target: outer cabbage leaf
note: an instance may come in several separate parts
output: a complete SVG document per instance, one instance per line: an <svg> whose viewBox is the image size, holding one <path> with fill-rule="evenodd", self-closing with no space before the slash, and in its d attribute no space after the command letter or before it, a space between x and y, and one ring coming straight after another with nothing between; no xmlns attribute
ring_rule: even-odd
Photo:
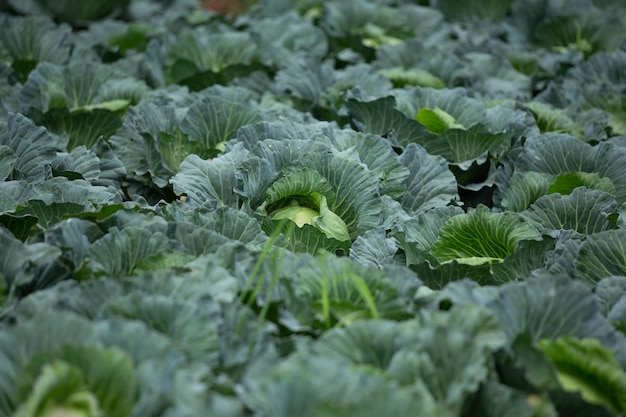
<svg viewBox="0 0 626 417"><path fill-rule="evenodd" d="M381 227L367 231L356 239L352 245L349 252L350 258L366 266L374 268L382 268L386 265L395 264L395 256L398 250L398 243L396 239L392 237L387 237L384 229Z"/></svg>
<svg viewBox="0 0 626 417"><path fill-rule="evenodd" d="M584 337L593 337L605 342L610 346L620 342L613 335L614 330L605 317L601 314L597 300L586 285L581 282L567 277L545 274L530 278L522 282L511 282L502 286L497 297L486 305L493 310L507 336L507 346L511 346L517 337L525 333L529 335L532 342L541 339L554 339L561 336Z"/></svg>
<svg viewBox="0 0 626 417"><path fill-rule="evenodd" d="M568 10L567 14L544 19L534 28L533 39L534 43L540 46L564 50L576 50L590 56L601 51L611 51L619 48L620 42L626 33L623 28L623 24L617 16L602 11L586 9L588 10L576 10L572 13Z"/></svg>
<svg viewBox="0 0 626 417"><path fill-rule="evenodd" d="M3 157L0 161L3 171L8 174L2 179L17 180L25 180L31 183L41 182L51 176L51 165L56 157L56 149L60 144L58 139L49 133L45 128L37 126L28 118L20 114L10 113L7 120L6 130L0 132L0 145L4 150Z"/></svg>
<svg viewBox="0 0 626 417"><path fill-rule="evenodd" d="M388 141L377 135L359 133L349 130L342 130L329 133L331 145L339 150L339 156L362 163L370 170L377 173L381 184L381 194L385 194L397 199L405 193L405 184L410 171L406 168L407 162L407 157L399 158L390 145Z"/></svg>
<svg viewBox="0 0 626 417"><path fill-rule="evenodd" d="M267 18L250 21L250 31L258 38L260 59L267 65L282 66L296 55L301 54L321 58L328 52L328 41L323 31L312 23L311 21L300 16L293 11Z"/></svg>
<svg viewBox="0 0 626 417"><path fill-rule="evenodd" d="M15 399L22 404L15 416L32 417L42 415L52 415L56 412L78 413L85 412L85 416L97 416L100 412L104 415L129 416L134 407L137 395L137 385L130 357L119 349L107 349L73 346L65 346L47 351L33 357L24 367L18 377Z"/></svg>
<svg viewBox="0 0 626 417"><path fill-rule="evenodd" d="M200 206L204 204L219 206L239 207L240 199L239 195L234 192L237 182L236 174L238 166L245 157L247 152L241 147L236 151L232 151L212 160L205 160L196 155L189 155L182 163L177 174L170 180L177 195L186 195L185 202L194 206Z"/></svg>
<svg viewBox="0 0 626 417"><path fill-rule="evenodd" d="M126 167L127 171L140 178L149 173L150 179L157 187L163 188L169 184L169 180L175 173L186 156L190 154L198 154L202 156L208 156L202 142L192 140L179 129L180 122L175 107L148 102L143 102L138 105L130 108L125 115L123 125L110 140L111 145Z"/></svg>
<svg viewBox="0 0 626 417"><path fill-rule="evenodd" d="M435 3L436 7L442 12L447 19L452 20L468 22L478 19L496 22L502 21L507 14L514 0L498 1L500 0L474 0L467 2L462 2L458 0L437 0Z"/></svg>
<svg viewBox="0 0 626 417"><path fill-rule="evenodd" d="M351 46L371 48L376 48L382 44L398 43L412 35L412 26L409 19L410 15L403 13L401 9L390 7L386 5L374 3L364 0L360 0L356 2L343 0L330 3L324 3L324 13L321 25L331 37L345 42ZM360 44L351 45L350 40L355 36Z"/></svg>
<svg viewBox="0 0 626 417"><path fill-rule="evenodd" d="M354 367L350 367L330 357L300 353L291 356L272 367L256 374L248 374L245 379L247 401L256 408L276 417L299 416L308 417L339 416L358 412L358 415L368 416L368 410L381 412L393 410L392 415L405 416L413 415L415 409L448 417L452 415L440 404L435 403L431 395L422 387L400 387L377 373L367 372Z"/></svg>
<svg viewBox="0 0 626 417"><path fill-rule="evenodd" d="M589 281L595 284L603 278L615 275L626 275L626 230L622 229L610 230L600 232L587 236L585 240L581 245L576 258L571 260L574 265L576 277Z"/></svg>
<svg viewBox="0 0 626 417"><path fill-rule="evenodd" d="M35 319L24 321L19 326L11 328L4 328L0 333L0 385L0 411L6 415L12 415L18 405L15 401L16 397L17 382L20 372L30 360L40 355L60 349L63 345L94 345L96 341L93 328L88 321L73 315L50 312Z"/></svg>
<svg viewBox="0 0 626 417"><path fill-rule="evenodd" d="M618 203L626 200L626 174L619 167L626 162L626 150L610 143L601 143L594 147L574 137L562 134L548 133L528 138L521 153L514 163L515 172L509 189L506 183L500 181L496 184L504 190L502 204L511 209L522 211L543 193L554 191L568 192L579 186L584 186L614 193ZM516 180L515 175L524 175Z"/></svg>
<svg viewBox="0 0 626 417"><path fill-rule="evenodd" d="M146 228L132 227L127 227L121 230L112 227L106 235L94 242L89 248L89 258L91 262L91 269L98 275L102 274L114 276L125 276L132 275L141 262L147 258L164 252L171 248L171 241L162 232L154 232Z"/></svg>
<svg viewBox="0 0 626 417"><path fill-rule="evenodd" d="M527 219L544 233L557 237L559 230L573 230L583 235L589 235L618 227L608 219L609 214L618 213L618 207L613 196L605 192L578 187L568 195L552 194L541 197L531 205L529 209L522 213L523 217Z"/></svg>
<svg viewBox="0 0 626 417"><path fill-rule="evenodd" d="M163 334L172 339L178 348L192 360L197 360L213 367L218 367L220 355L220 349L218 329L220 322L220 309L216 302L205 302L200 304L188 301L173 299L164 295L155 296L139 293L132 293L127 296L109 300L104 306L107 316L118 316L133 320L141 320L154 330Z"/></svg>
<svg viewBox="0 0 626 417"><path fill-rule="evenodd" d="M538 231L525 223L519 215L512 213L493 213L482 205L466 214L453 217L444 224L439 231L439 237L431 248L432 254L442 263L454 260L458 262L473 265L495 262L501 262L516 251L520 242L526 240L536 240L540 237Z"/></svg>
<svg viewBox="0 0 626 417"><path fill-rule="evenodd" d="M259 110L249 104L251 98L249 93L241 88L232 88L215 87L204 90L205 96L191 105L187 113L181 122L180 127L181 131L188 135L189 140L202 144L206 154L217 153L223 147L225 142L234 137L238 129L243 126L261 121Z"/></svg>
<svg viewBox="0 0 626 417"><path fill-rule="evenodd" d="M400 157L402 163L410 170L410 176L405 180L406 190L402 200L402 207L410 213L433 207L447 204L454 200L458 200L457 183L444 158L429 155L422 147L414 143L409 143Z"/></svg>
<svg viewBox="0 0 626 417"><path fill-rule="evenodd" d="M44 14L59 20L65 21L73 24L84 23L85 21L96 20L121 11L129 2L129 0L106 0L96 3L77 0L64 0L60 1L50 0L29 0L23 1L9 0L12 7L25 14Z"/></svg>
<svg viewBox="0 0 626 417"><path fill-rule="evenodd" d="M56 26L51 20L41 16L15 17L6 17L0 19L0 24L4 28L0 33L0 49L6 51L9 59L8 63L20 77L24 81L39 62L51 62L57 64L64 64L68 58L70 49L69 36L72 28L64 24Z"/></svg>
<svg viewBox="0 0 626 417"><path fill-rule="evenodd" d="M623 413L626 409L626 373L615 358L614 354L595 339L577 339L570 337L562 337L555 340L540 340L539 345L549 358L556 368L561 386L567 391L580 392L583 399L591 403L603 405L614 414Z"/></svg>
<svg viewBox="0 0 626 417"><path fill-rule="evenodd" d="M24 86L21 97L24 111L33 108L45 113L54 108L66 108L72 113L101 109L116 112L124 109L130 104L136 104L147 90L146 84L128 77L119 75L112 67L102 64L82 62L63 67L49 63L43 62L32 72Z"/></svg>
<svg viewBox="0 0 626 417"><path fill-rule="evenodd" d="M306 328L326 329L351 323L358 320L384 318L392 319L406 317L408 301L400 297L397 287L385 275L384 271L374 271L349 259L328 257L314 258L302 254L295 257L287 258L282 266L283 271L292 271L285 278L284 284L289 295L287 303L299 326ZM292 326L286 319L284 324Z"/></svg>
<svg viewBox="0 0 626 417"><path fill-rule="evenodd" d="M614 52L600 52L592 56L583 63L569 70L561 83L557 85L556 91L566 103L571 102L585 109L595 108L604 110L610 117L608 124L615 134L626 134L626 101L621 90L625 84L622 74L621 69L626 61L626 52L618 50ZM546 100L551 100L550 96L546 94ZM616 39L611 32L611 40Z"/></svg>
<svg viewBox="0 0 626 417"><path fill-rule="evenodd" d="M243 32L212 32L208 26L199 26L193 29L182 31L168 48L164 60L168 81L172 83L189 86L192 90L201 90L215 83L226 84L239 75L245 75L253 70L252 63L256 59L257 47L250 34Z"/></svg>

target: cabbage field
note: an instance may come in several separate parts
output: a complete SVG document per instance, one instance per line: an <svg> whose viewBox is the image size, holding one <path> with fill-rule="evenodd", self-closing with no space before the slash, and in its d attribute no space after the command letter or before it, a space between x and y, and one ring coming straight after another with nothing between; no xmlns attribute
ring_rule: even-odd
<svg viewBox="0 0 626 417"><path fill-rule="evenodd" d="M261 0L255 1L139 0L0 0L0 417L598 417L626 415L626 2L620 0Z"/></svg>

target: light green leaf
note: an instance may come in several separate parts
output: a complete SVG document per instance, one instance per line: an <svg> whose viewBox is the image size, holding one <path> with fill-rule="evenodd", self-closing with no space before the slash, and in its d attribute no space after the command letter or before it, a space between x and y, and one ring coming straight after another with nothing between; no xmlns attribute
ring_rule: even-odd
<svg viewBox="0 0 626 417"><path fill-rule="evenodd" d="M563 109L553 107L549 104L538 101L533 101L526 103L526 107L532 112L541 133L549 132L570 134L584 140L584 132L581 126L572 120Z"/></svg>
<svg viewBox="0 0 626 417"><path fill-rule="evenodd" d="M378 72L387 78L397 87L402 87L406 85L410 85L440 89L445 88L446 84L438 77L429 71L419 68L411 68L407 69L400 67L394 67L381 69Z"/></svg>
<svg viewBox="0 0 626 417"><path fill-rule="evenodd" d="M626 411L626 374L612 352L595 339L578 339L570 337L562 337L555 340L542 339L538 342L540 347L548 356L556 368L560 384L566 391L579 392L585 400L591 403L605 406L611 413L618 414Z"/></svg>
<svg viewBox="0 0 626 417"><path fill-rule="evenodd" d="M620 167L626 164L626 149L606 142L602 142L596 146L592 146L572 136L553 133L530 136L525 142L523 151L515 161L515 170L523 173L530 171L549 174L555 177L573 172L578 173L595 173L598 177L590 182L593 186L607 187L605 177L611 181L615 189L615 197L618 202L626 201L626 173ZM583 181L589 181L582 175Z"/></svg>
<svg viewBox="0 0 626 417"><path fill-rule="evenodd" d="M80 370L62 361L58 361L44 366L34 384L30 395L17 411L15 417L22 417L53 416L59 414L75 417L94 417L101 414L100 405L97 398L85 385Z"/></svg>
<svg viewBox="0 0 626 417"><path fill-rule="evenodd" d="M104 415L128 416L133 408L137 399L137 384L130 356L118 349L113 348L107 349L79 346L63 346L40 354L31 358L22 369L17 381L16 396L19 402L26 401L23 417L46 415L53 416L57 406L63 411L66 406L69 410L77 409L83 412L101 410ZM95 417L99 414L78 414L77 416Z"/></svg>
<svg viewBox="0 0 626 417"><path fill-rule="evenodd" d="M524 223L522 218L516 214L507 212L501 213L494 213L482 205L466 214L453 217L444 224L439 231L439 236L431 249L432 254L441 262L455 261L472 265L502 261L517 250L519 243L524 240L536 240L540 237L537 230Z"/></svg>
<svg viewBox="0 0 626 417"><path fill-rule="evenodd" d="M548 190L548 193L570 194L576 187L585 187L591 189L603 191L607 193L615 195L616 192L615 187L609 178L602 177L597 173L573 172L558 175L553 181Z"/></svg>
<svg viewBox="0 0 626 417"><path fill-rule="evenodd" d="M449 129L460 129L465 130L465 128L462 124L456 123L455 118L451 115L438 107L434 107L433 109L425 108L420 108L417 113L416 120L426 127L431 133L440 134Z"/></svg>

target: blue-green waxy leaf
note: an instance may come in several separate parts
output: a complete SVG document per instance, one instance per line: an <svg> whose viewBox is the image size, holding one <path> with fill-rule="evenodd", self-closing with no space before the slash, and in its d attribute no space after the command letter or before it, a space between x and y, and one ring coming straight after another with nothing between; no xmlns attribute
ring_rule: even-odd
<svg viewBox="0 0 626 417"><path fill-rule="evenodd" d="M0 20L0 25L4 28L0 33L0 46L8 55L9 63L23 81L27 79L29 73L40 62L50 62L58 64L63 64L68 60L70 49L69 37L72 29L64 24L57 26L50 20L42 16L14 17L7 18Z"/></svg>
<svg viewBox="0 0 626 417"><path fill-rule="evenodd" d="M126 101L122 109L139 101L142 96L147 92L147 85L129 76L120 75L113 67L102 64L87 62L81 62L73 63L65 67L45 62L38 65L36 69L31 73L21 93L21 99L24 111L28 112L32 108L44 113L56 108L64 108L73 114L98 110L105 110L115 114L119 109L120 100Z"/></svg>
<svg viewBox="0 0 626 417"><path fill-rule="evenodd" d="M179 349L194 360L198 360L213 367L217 366L219 362L219 339L218 328L220 323L219 312L219 306L214 302L209 302L199 305L183 300L178 300L162 295L150 295L135 293L127 296L111 300L105 304L104 309L108 315L143 321L149 327L165 335L177 344Z"/></svg>
<svg viewBox="0 0 626 417"><path fill-rule="evenodd" d="M511 188L504 184L505 191L503 200L513 208L520 211L524 209L523 205L532 203L536 197L551 190L562 193L570 191L578 185L613 193L618 203L626 200L626 172L620 168L626 163L626 149L607 142L603 142L596 146L592 146L570 135L552 133L530 136L524 145L523 150L515 162L515 174L511 183ZM531 175L516 180L515 175ZM513 195L521 192L529 197L523 197Z"/></svg>
<svg viewBox="0 0 626 417"><path fill-rule="evenodd" d="M444 205L458 198L456 179L449 169L446 161L443 157L429 155L423 148L416 144L410 143L405 149L400 159L403 164L409 169L410 173L409 177L405 180L406 188L405 194L402 198L402 207L410 213L440 205Z"/></svg>
<svg viewBox="0 0 626 417"><path fill-rule="evenodd" d="M8 116L6 130L0 132L0 152L4 153L4 157L0 161L0 167L11 180L25 180L30 183L38 183L50 177L51 165L56 156L56 149L59 145L58 140L44 128L36 125L28 118L20 114L12 114Z"/></svg>
<svg viewBox="0 0 626 417"><path fill-rule="evenodd" d="M539 232L534 228L524 223L522 218L518 215L513 213L494 213L482 205L466 214L453 217L444 224L439 231L439 237L430 250L440 263L454 261L474 265L496 262L501 262L508 256L515 252L520 242L526 240L535 240L539 238Z"/></svg>
<svg viewBox="0 0 626 417"><path fill-rule="evenodd" d="M178 172L171 180L175 194L186 196L185 202L197 206L205 204L238 208L239 204L239 197L234 191L237 184L236 173L237 168L247 153L241 148L241 152L231 152L211 160L205 160L196 155L190 155L183 161Z"/></svg>
<svg viewBox="0 0 626 417"><path fill-rule="evenodd" d="M575 268L575 276L596 284L600 279L614 275L626 275L626 230L622 229L616 230L608 230L589 235L580 247L577 258L573 261Z"/></svg>
<svg viewBox="0 0 626 417"><path fill-rule="evenodd" d="M243 126L261 121L259 111L249 104L250 94L242 88L227 89L214 87L206 90L206 96L191 105L180 125L181 131L188 135L189 140L202 144L206 152L211 151L215 153L222 150L225 142L234 137L238 129Z"/></svg>
<svg viewBox="0 0 626 417"><path fill-rule="evenodd" d="M113 276L124 276L131 275L143 260L151 256L167 251L170 247L170 241L163 233L150 231L149 229L136 227L128 227L121 230L113 227L106 235L93 243L90 248L89 255L92 270L97 274L101 274Z"/></svg>
<svg viewBox="0 0 626 417"><path fill-rule="evenodd" d="M469 2L464 2L457 0L438 0L436 6L444 15L447 19L468 22L479 19L483 20L487 20L495 22L501 21L506 15L514 0L507 0L503 1L495 0L473 0Z"/></svg>
<svg viewBox="0 0 626 417"><path fill-rule="evenodd" d="M575 189L568 195L552 194L541 197L531 205L529 209L522 213L523 217L527 219L545 233L554 234L555 231L566 230L572 230L584 235L589 235L618 227L607 218L610 214L619 212L613 196L604 192L581 187Z"/></svg>
<svg viewBox="0 0 626 417"><path fill-rule="evenodd" d="M128 4L128 0L107 0L96 2L85 2L78 0L64 0L60 1L52 0L29 0L23 1L9 0L10 4L16 9L25 14L44 14L56 19L70 23L75 24L83 23L87 21L94 20L105 17L115 12L119 13L126 4Z"/></svg>

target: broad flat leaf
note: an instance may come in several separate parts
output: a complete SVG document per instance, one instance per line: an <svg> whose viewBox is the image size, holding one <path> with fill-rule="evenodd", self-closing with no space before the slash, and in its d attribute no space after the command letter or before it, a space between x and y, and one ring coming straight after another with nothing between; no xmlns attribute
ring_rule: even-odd
<svg viewBox="0 0 626 417"><path fill-rule="evenodd" d="M222 73L226 74L235 66L249 66L252 62L256 55L256 45L249 33L241 32L216 32L212 33L208 27L198 26L194 29L184 31L178 35L173 43L169 46L165 60L170 82L184 85L202 73L209 73L213 75ZM194 89L201 90L210 84Z"/></svg>
<svg viewBox="0 0 626 417"><path fill-rule="evenodd" d="M521 334L528 333L532 341L536 341L540 339L553 339L562 336L585 337L592 337L610 340L609 335L614 331L606 319L601 313L596 299L585 284L565 276L557 276L545 274L542 276L530 278L522 282L512 282L503 285L497 298L488 303L487 307L493 310L507 336L508 346Z"/></svg>
<svg viewBox="0 0 626 417"><path fill-rule="evenodd" d="M37 126L28 118L20 114L10 113L7 119L6 130L0 132L0 145L7 147L12 151L12 158L8 155L5 147L5 158L13 159L9 176L10 180L25 180L30 183L37 183L46 179L50 174L50 166L56 155L56 149L59 144L57 139L44 128ZM5 171L10 168L3 164Z"/></svg>
<svg viewBox="0 0 626 417"><path fill-rule="evenodd" d="M198 304L183 300L178 300L162 295L150 295L135 293L120 298L111 300L105 304L104 309L109 316L123 317L127 319L143 321L148 327L167 336L192 360L198 360L215 368L219 363L219 337L218 330L220 322L220 308L216 302L206 302Z"/></svg>
<svg viewBox="0 0 626 417"><path fill-rule="evenodd" d="M4 228L0 228L0 245L3 249L0 253L0 273L11 290L15 292L15 287L26 284L31 288L43 288L66 278L67 274L59 262L61 252L59 248L43 243L26 244L18 240Z"/></svg>
<svg viewBox="0 0 626 417"><path fill-rule="evenodd" d="M70 179L83 179L91 182L98 179L100 175L100 160L94 151L89 150L84 146L78 146L70 152L57 155L57 159L53 164L53 175L58 176L64 176Z"/></svg>
<svg viewBox="0 0 626 417"><path fill-rule="evenodd" d="M376 172L381 182L381 194L385 194L394 198L398 198L406 193L404 183L409 173L406 167L406 161L398 157L388 141L378 135L360 133L349 130L334 131L331 138L331 142L335 148L339 149L341 156L365 164L369 170Z"/></svg>
<svg viewBox="0 0 626 417"><path fill-rule="evenodd" d="M236 173L237 168L246 155L242 148L240 152L233 151L212 160L204 160L196 155L190 155L183 161L178 172L171 180L176 195L186 195L185 203L198 206L207 203L238 208L239 204L239 197L234 191L237 184Z"/></svg>
<svg viewBox="0 0 626 417"><path fill-rule="evenodd" d="M68 109L62 108L54 108L44 114L40 114L34 111L31 112L34 120L38 123L45 126L52 132L61 135L66 133L69 137L69 141L67 147L69 151L79 146L84 146L91 149L101 137L108 138L113 135L122 124L120 116L106 109L97 109L85 112L80 112L72 114Z"/></svg>
<svg viewBox="0 0 626 417"><path fill-rule="evenodd" d="M9 55L12 67L19 75L23 82L39 62L52 62L58 64L63 64L67 61L70 50L69 36L72 29L66 24L56 25L50 20L42 16L37 16L1 18L3 29L0 33L0 45Z"/></svg>
<svg viewBox="0 0 626 417"><path fill-rule="evenodd" d="M64 67L49 63L43 62L31 73L21 93L22 106L27 113L32 107L44 114L55 108L64 108L73 114L80 112L98 110L111 112L111 105L118 100L127 100L127 105L137 103L147 91L147 86L141 82L128 76L120 76L114 68L106 65L89 62L77 62Z"/></svg>
<svg viewBox="0 0 626 417"><path fill-rule="evenodd" d="M326 61L320 62L316 59L311 57L301 57L296 59L292 59L287 63L286 67L277 73L276 78L277 87L291 95L299 99L304 100L309 104L316 104L320 96L324 90L332 85L335 80L335 72L333 69L332 61Z"/></svg>
<svg viewBox="0 0 626 417"><path fill-rule="evenodd" d="M89 252L90 243L100 237L102 233L95 224L80 219L70 218L59 223L45 232L45 242L63 249L64 251L62 257L70 261L75 270L79 269Z"/></svg>
<svg viewBox="0 0 626 417"><path fill-rule="evenodd" d="M91 262L91 267L94 273L115 276L123 276L132 275L135 269L145 258L165 251L170 248L170 240L161 232L153 232L148 229L136 227L128 227L121 230L113 228L103 237L95 241L89 249L89 258Z"/></svg>
<svg viewBox="0 0 626 417"><path fill-rule="evenodd" d="M497 22L503 20L512 4L514 0L507 0L503 1L495 0L473 0L469 2L464 2L457 0L440 0L436 3L436 7L441 10L445 17L450 20L456 20L466 22L470 22L474 20L487 20Z"/></svg>
<svg viewBox="0 0 626 417"><path fill-rule="evenodd" d="M623 413L626 409L626 374L612 352L595 339L578 339L571 337L562 337L555 340L539 340L539 346L548 356L556 368L560 384L567 391L580 392L584 400L594 404L601 404L615 414Z"/></svg>
<svg viewBox="0 0 626 417"><path fill-rule="evenodd" d="M392 234L400 242L400 246L406 254L407 265L421 263L427 259L434 260L430 254L430 248L434 245L438 238L441 227L451 218L463 214L463 209L453 206L441 206L419 212L413 218L401 222L393 229Z"/></svg>
<svg viewBox="0 0 626 417"><path fill-rule="evenodd" d="M574 172L595 173L601 178L608 178L614 187L616 200L621 202L626 200L626 173L619 167L626 163L626 149L614 145L610 143L601 143L596 146L592 146L572 136L553 133L540 134L528 138L524 146L524 150L517 159L515 166L516 171L525 172L531 171L550 174L556 177ZM606 191L605 186L599 187Z"/></svg>
<svg viewBox="0 0 626 417"><path fill-rule="evenodd" d="M441 262L455 260L460 263L479 264L503 261L508 256L514 253L521 241L538 239L539 235L538 231L532 227L524 223L521 217L513 213L492 213L485 206L480 206L464 215L453 217L444 224L439 231L439 236L431 249L432 254Z"/></svg>
<svg viewBox="0 0 626 417"><path fill-rule="evenodd" d="M159 105L152 101L144 101L136 106L131 106L124 116L122 127L109 140L116 154L124 164L128 172L140 177L149 174L151 181L158 187L163 188L169 183L169 179L175 174L184 158L190 154L197 154L203 157L208 156L202 142L193 142L179 129L180 117L174 106L168 105Z"/></svg>
<svg viewBox="0 0 626 417"><path fill-rule="evenodd" d="M189 140L203 144L205 152L218 152L226 141L233 138L240 127L261 121L259 111L247 103L250 99L247 91L241 88L235 88L227 89L220 86L205 90L206 96L191 105L186 115L180 124L181 131L187 134Z"/></svg>
<svg viewBox="0 0 626 417"><path fill-rule="evenodd" d="M508 386L489 379L481 388L478 395L478 401L471 408L484 417L500 417L504 415L511 417L531 417L536 416L534 408L523 392L514 389Z"/></svg>
<svg viewBox="0 0 626 417"><path fill-rule="evenodd" d="M596 173L576 172L569 172L571 173L562 174L556 177L547 191L551 193L570 194L576 187L586 187L590 189L603 191L608 193L614 195L616 191L614 186L610 179L603 177Z"/></svg>
<svg viewBox="0 0 626 417"><path fill-rule="evenodd" d="M128 3L128 0L107 0L93 4L75 0L64 0L60 1L50 0L29 0L23 1L9 0L10 4L15 8L26 14L45 14L56 19L75 24L104 17L112 12L117 11Z"/></svg>
<svg viewBox="0 0 626 417"><path fill-rule="evenodd" d="M350 248L349 257L364 265L374 268L382 268L386 265L395 264L395 256L398 250L398 243L395 238L387 236L383 227L367 231L356 239Z"/></svg>
<svg viewBox="0 0 626 417"><path fill-rule="evenodd" d="M544 195L548 194L550 186L554 179L554 176L550 174L532 171L520 173L519 171L515 171L509 180L507 188L500 203L501 206L508 211L517 212L521 212L527 209L539 198ZM500 184L498 181L496 185Z"/></svg>
<svg viewBox="0 0 626 417"><path fill-rule="evenodd" d="M584 140L584 132L581 126L572 120L563 109L555 108L549 104L538 101L533 101L526 103L526 107L532 112L541 133L551 132L558 133L570 134Z"/></svg>
<svg viewBox="0 0 626 417"><path fill-rule="evenodd" d="M359 130L368 133L374 133L379 135L386 136L393 131L400 145L405 146L412 142L421 143L423 139L428 138L433 136L425 127L415 120L408 117L395 107L396 101L394 97L389 96L370 101L362 101L352 98L347 100L345 104L351 117L354 119Z"/></svg>
<svg viewBox="0 0 626 417"><path fill-rule="evenodd" d="M547 267L549 262L550 252L555 249L556 240L544 235L540 241L534 240L529 240L521 241L518 248L513 254L508 256L503 262L490 265L491 270L494 281L500 283L526 279L534 270Z"/></svg>
<svg viewBox="0 0 626 417"><path fill-rule="evenodd" d="M420 146L414 143L409 143L400 157L401 162L409 169L410 175L405 181L406 190L402 200L402 207L410 213L437 206L443 206L458 198L456 179L449 169L446 160L438 156L431 156Z"/></svg>
<svg viewBox="0 0 626 417"><path fill-rule="evenodd" d="M15 157L14 152L9 146L4 145L0 145L0 180L5 181L11 174L15 163L17 158Z"/></svg>
<svg viewBox="0 0 626 417"><path fill-rule="evenodd" d="M554 231L567 230L573 230L584 235L589 235L618 227L607 219L607 215L619 212L613 196L604 192L581 187L575 189L569 195L551 194L540 198L531 205L529 209L522 213L523 217L527 219L542 231L556 237Z"/></svg>
<svg viewBox="0 0 626 417"><path fill-rule="evenodd" d="M575 276L595 284L601 279L607 277L614 275L626 275L626 230L622 229L616 230L608 230L589 235L580 247L577 258L573 261L575 268Z"/></svg>

